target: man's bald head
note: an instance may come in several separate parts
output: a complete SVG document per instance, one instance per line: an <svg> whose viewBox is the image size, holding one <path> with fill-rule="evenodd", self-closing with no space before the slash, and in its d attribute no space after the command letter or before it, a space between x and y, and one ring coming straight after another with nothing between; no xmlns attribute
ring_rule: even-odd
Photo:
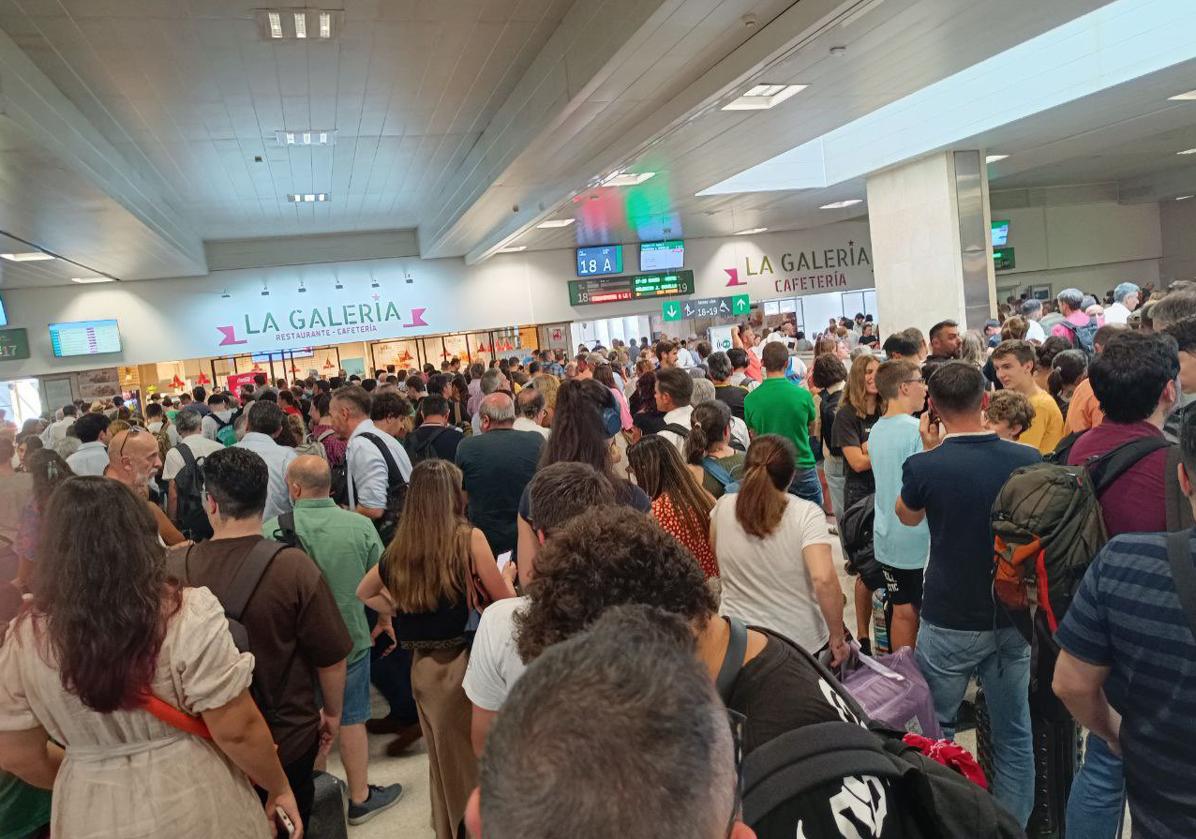
<svg viewBox="0 0 1196 839"><path fill-rule="evenodd" d="M286 479L292 498L306 498L311 499L328 497L331 489L331 472L328 462L323 458L313 455L304 455L293 459L286 472Z"/></svg>
<svg viewBox="0 0 1196 839"><path fill-rule="evenodd" d="M483 429L508 427L514 423L515 417L515 409L513 401L510 395L502 392L496 392L484 397L480 404L479 412L483 425Z"/></svg>
<svg viewBox="0 0 1196 839"><path fill-rule="evenodd" d="M109 465L106 475L135 488L143 488L147 486L150 479L162 465L157 438L151 433L138 427L119 432L110 439L108 447Z"/></svg>

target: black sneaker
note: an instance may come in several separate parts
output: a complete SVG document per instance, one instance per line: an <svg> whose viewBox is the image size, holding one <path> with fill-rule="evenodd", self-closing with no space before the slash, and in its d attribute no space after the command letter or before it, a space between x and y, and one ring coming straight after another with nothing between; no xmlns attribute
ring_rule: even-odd
<svg viewBox="0 0 1196 839"><path fill-rule="evenodd" d="M369 794L365 802L358 804L350 801L348 811L348 824L353 825L358 825L366 822L379 813L395 805L401 798L403 791L402 785L397 783L385 786L368 785Z"/></svg>
<svg viewBox="0 0 1196 839"><path fill-rule="evenodd" d="M866 637L862 637L857 640L862 654L872 656L872 651L870 638Z"/></svg>

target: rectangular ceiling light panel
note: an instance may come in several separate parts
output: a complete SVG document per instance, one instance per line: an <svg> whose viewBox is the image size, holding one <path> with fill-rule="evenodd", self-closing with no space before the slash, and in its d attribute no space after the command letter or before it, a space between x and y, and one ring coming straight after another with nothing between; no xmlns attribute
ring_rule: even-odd
<svg viewBox="0 0 1196 839"><path fill-rule="evenodd" d="M331 145L336 143L336 130L326 129L303 129L290 131L277 129L275 133L278 144L283 146L296 145Z"/></svg>
<svg viewBox="0 0 1196 839"><path fill-rule="evenodd" d="M326 193L295 193L287 195L288 201L292 203L321 203L330 201L330 194Z"/></svg>
<svg viewBox="0 0 1196 839"><path fill-rule="evenodd" d="M803 85L760 84L753 87L743 94L722 107L722 110L768 110L780 104L808 87Z"/></svg>
<svg viewBox="0 0 1196 839"><path fill-rule="evenodd" d="M15 262L22 262L45 261L56 259L53 255L38 251L32 252L8 253L0 254L0 258Z"/></svg>
<svg viewBox="0 0 1196 839"><path fill-rule="evenodd" d="M279 9L258 9L255 14L261 40L273 41L296 41L315 42L332 40L337 34L343 22L343 11L335 10L281 8Z"/></svg>
<svg viewBox="0 0 1196 839"><path fill-rule="evenodd" d="M822 188L865 175L956 144L966 139L1196 58L1196 3L1191 0L1116 0L915 92L702 191L698 196L746 192Z"/></svg>

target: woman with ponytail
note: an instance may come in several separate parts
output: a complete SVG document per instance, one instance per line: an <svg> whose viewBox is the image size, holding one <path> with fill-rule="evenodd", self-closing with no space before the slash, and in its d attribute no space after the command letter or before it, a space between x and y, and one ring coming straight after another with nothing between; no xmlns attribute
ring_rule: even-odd
<svg viewBox="0 0 1196 839"><path fill-rule="evenodd" d="M685 458L690 471L712 497L717 499L729 492L735 492L742 475L746 454L731 447L731 409L722 401L708 401L695 406L691 415L691 432L686 441Z"/></svg>
<svg viewBox="0 0 1196 839"><path fill-rule="evenodd" d="M1054 357L1048 377L1048 391L1066 417L1070 401L1078 385L1087 378L1088 358L1082 350L1070 349L1061 352Z"/></svg>
<svg viewBox="0 0 1196 839"><path fill-rule="evenodd" d="M720 569L722 581L721 614L739 617L751 624L774 630L813 652L827 652L832 665L842 662L847 656L843 618L843 594L832 562L831 538L821 507L786 492L796 472L796 453L792 442L775 434L756 437L749 449L739 492L719 498L711 515L711 541Z"/></svg>
<svg viewBox="0 0 1196 839"><path fill-rule="evenodd" d="M627 451L631 473L639 486L644 489L652 500L652 516L665 532L669 533L688 550L699 563L707 579L719 576L719 569L709 542L709 516L715 501L690 474L675 447L666 439L657 435L650 435L633 444Z"/></svg>

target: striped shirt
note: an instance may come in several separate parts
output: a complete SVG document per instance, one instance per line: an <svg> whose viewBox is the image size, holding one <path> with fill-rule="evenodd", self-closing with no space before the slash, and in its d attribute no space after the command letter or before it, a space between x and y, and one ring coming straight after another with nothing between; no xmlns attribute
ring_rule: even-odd
<svg viewBox="0 0 1196 839"><path fill-rule="evenodd" d="M1120 737L1135 837L1196 836L1196 749L1192 745L1196 740L1196 638L1175 589L1167 557L1166 534L1137 533L1113 537L1089 568L1057 634L1058 642L1068 653L1092 665L1111 667L1105 690L1111 706L1123 716Z"/></svg>

